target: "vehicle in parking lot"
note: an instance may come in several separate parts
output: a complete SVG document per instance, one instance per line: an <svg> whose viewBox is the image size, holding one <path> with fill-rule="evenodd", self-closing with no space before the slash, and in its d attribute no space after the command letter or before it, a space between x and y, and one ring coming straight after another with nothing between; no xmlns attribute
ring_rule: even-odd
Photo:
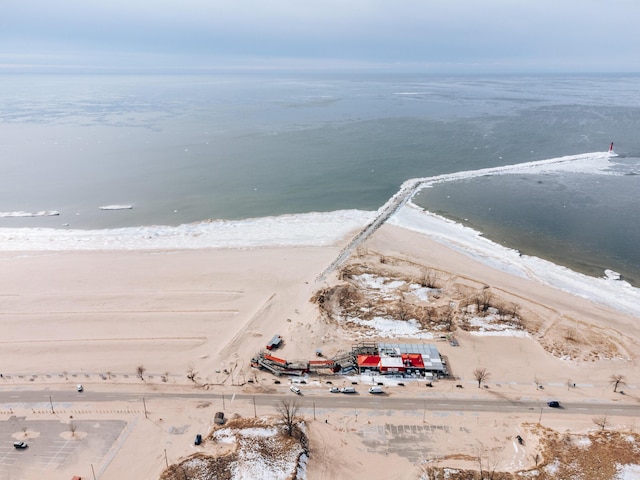
<svg viewBox="0 0 640 480"><path fill-rule="evenodd" d="M329 391L331 393L340 393L340 389L337 387L331 387Z"/></svg>
<svg viewBox="0 0 640 480"><path fill-rule="evenodd" d="M301 395L301 389L296 386L292 385L290 388L290 390L294 393L298 395Z"/></svg>
<svg viewBox="0 0 640 480"><path fill-rule="evenodd" d="M196 445L200 445L202 442L202 438L201 434L197 434L195 438L194 443Z"/></svg>
<svg viewBox="0 0 640 480"><path fill-rule="evenodd" d="M560 403L557 401L550 401L547 403L549 407L554 408L558 408L560 407Z"/></svg>
<svg viewBox="0 0 640 480"><path fill-rule="evenodd" d="M350 393L356 393L356 389L353 387L344 387L341 389L341 393L349 394Z"/></svg>
<svg viewBox="0 0 640 480"><path fill-rule="evenodd" d="M14 448L19 449L24 449L28 447L28 445L26 442L22 441L17 441L13 443Z"/></svg>

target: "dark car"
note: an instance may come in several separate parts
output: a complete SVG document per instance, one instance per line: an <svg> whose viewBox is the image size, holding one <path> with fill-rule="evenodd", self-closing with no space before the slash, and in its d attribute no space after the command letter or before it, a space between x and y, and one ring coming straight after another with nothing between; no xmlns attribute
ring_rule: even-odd
<svg viewBox="0 0 640 480"><path fill-rule="evenodd" d="M28 447L27 443L23 441L17 441L13 443L14 448L19 449L24 449Z"/></svg>
<svg viewBox="0 0 640 480"><path fill-rule="evenodd" d="M202 438L201 434L197 434L195 438L194 443L196 445L200 445L202 442Z"/></svg>
<svg viewBox="0 0 640 480"><path fill-rule="evenodd" d="M517 435L516 438L519 444L522 445L524 444L524 442L521 436L519 435Z"/></svg>
<svg viewBox="0 0 640 480"><path fill-rule="evenodd" d="M560 407L560 403L557 401L550 401L547 403L549 407L554 408L558 408Z"/></svg>

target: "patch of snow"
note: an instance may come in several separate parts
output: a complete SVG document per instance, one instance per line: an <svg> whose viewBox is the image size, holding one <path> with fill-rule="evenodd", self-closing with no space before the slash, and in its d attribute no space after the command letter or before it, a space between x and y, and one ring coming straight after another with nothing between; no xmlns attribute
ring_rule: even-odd
<svg viewBox="0 0 640 480"><path fill-rule="evenodd" d="M434 335L421 329L419 322L414 319L403 321L381 317L375 317L370 320L365 320L358 318L348 318L347 321L360 325L368 327L376 331L375 336L384 337L406 337L426 339L432 339Z"/></svg>
<svg viewBox="0 0 640 480"><path fill-rule="evenodd" d="M616 465L616 469L617 471L615 477L611 480L636 480L640 478L640 464L629 464L627 465Z"/></svg>
<svg viewBox="0 0 640 480"><path fill-rule="evenodd" d="M267 428L244 428L239 430L237 433L244 437L272 437L276 435L278 431L275 427L271 427Z"/></svg>
<svg viewBox="0 0 640 480"><path fill-rule="evenodd" d="M558 472L560 465L560 461L556 458L553 462L545 466L544 469L546 472L552 475L556 475Z"/></svg>
<svg viewBox="0 0 640 480"><path fill-rule="evenodd" d="M299 459L296 480L305 480L307 477L307 467L309 458L306 454L302 454Z"/></svg>
<svg viewBox="0 0 640 480"><path fill-rule="evenodd" d="M235 433L229 428L225 428L216 431L213 435L216 441L222 443L234 443L237 441Z"/></svg>
<svg viewBox="0 0 640 480"><path fill-rule="evenodd" d="M575 436L572 440L573 444L579 447L585 448L590 447L592 443L591 439L587 436Z"/></svg>
<svg viewBox="0 0 640 480"><path fill-rule="evenodd" d="M409 288L412 294L420 300L425 302L429 302L429 293L435 292L439 292L441 290L425 287L420 286L422 285L416 284L409 284Z"/></svg>
<svg viewBox="0 0 640 480"><path fill-rule="evenodd" d="M508 336L520 338L529 338L528 332L513 325L506 323L492 323L497 320L495 316L490 315L485 317L473 317L469 319L469 323L471 326L479 328L479 330L473 330L469 332L471 335L478 336Z"/></svg>
<svg viewBox="0 0 640 480"><path fill-rule="evenodd" d="M379 290L383 292L394 292L398 288L406 284L406 282L399 280L392 280L388 278L365 273L353 277L353 281L359 284L359 285L368 289Z"/></svg>

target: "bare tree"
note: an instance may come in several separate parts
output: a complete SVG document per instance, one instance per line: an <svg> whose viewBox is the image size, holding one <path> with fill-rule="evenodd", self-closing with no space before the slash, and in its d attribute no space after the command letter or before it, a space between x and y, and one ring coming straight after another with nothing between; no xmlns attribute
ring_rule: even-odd
<svg viewBox="0 0 640 480"><path fill-rule="evenodd" d="M618 387L621 386L626 386L626 377L623 375L619 374L615 374L610 377L610 384L614 387L613 392L616 392Z"/></svg>
<svg viewBox="0 0 640 480"><path fill-rule="evenodd" d="M600 427L603 432L609 423L606 415L603 416L599 416L592 419L594 424L595 424Z"/></svg>
<svg viewBox="0 0 640 480"><path fill-rule="evenodd" d="M478 388L480 388L482 383L482 382L487 381L490 376L490 374L485 367L477 367L473 372L474 377L478 383Z"/></svg>
<svg viewBox="0 0 640 480"><path fill-rule="evenodd" d="M196 377L198 372L194 369L194 367L190 365L187 371L187 378L193 382L195 383L195 377Z"/></svg>
<svg viewBox="0 0 640 480"><path fill-rule="evenodd" d="M449 332L452 330L453 324L454 313L453 308L449 305L447 305L442 311L442 316L441 318L444 325L445 330Z"/></svg>
<svg viewBox="0 0 640 480"><path fill-rule="evenodd" d="M293 436L295 429L296 424L299 420L297 415L299 407L298 403L296 401L288 400L282 400L276 404L276 409L279 415L281 421L284 426L286 431L289 436Z"/></svg>
<svg viewBox="0 0 640 480"><path fill-rule="evenodd" d="M422 287L429 288L437 288L438 278L438 272L428 269L420 276L419 282Z"/></svg>
<svg viewBox="0 0 640 480"><path fill-rule="evenodd" d="M480 293L476 296L476 303L478 312L486 312L491 307L491 303L493 298L493 296L488 286L485 286Z"/></svg>
<svg viewBox="0 0 640 480"><path fill-rule="evenodd" d="M75 433L77 429L77 427L74 422L70 422L68 427L72 437L75 437Z"/></svg>
<svg viewBox="0 0 640 480"><path fill-rule="evenodd" d="M408 319L409 315L409 309L407 304L403 298L401 298L398 303L397 308L398 306L398 315L400 320L404 321Z"/></svg>
<svg viewBox="0 0 640 480"><path fill-rule="evenodd" d="M143 365L139 365L137 368L136 373L137 371L137 376L142 380L144 380L143 375L146 370L146 369Z"/></svg>

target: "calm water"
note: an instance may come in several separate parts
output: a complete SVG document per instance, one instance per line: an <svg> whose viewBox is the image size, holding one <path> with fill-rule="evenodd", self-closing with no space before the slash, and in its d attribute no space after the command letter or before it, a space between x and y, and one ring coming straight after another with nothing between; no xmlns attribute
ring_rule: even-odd
<svg viewBox="0 0 640 480"><path fill-rule="evenodd" d="M592 178L574 176L486 178L440 186L422 195L418 201L430 209L465 221L502 243L599 276L603 268L611 268L634 280L640 278L640 258L633 246L639 244L637 205L640 176L634 176L634 158L640 157L640 76L527 77L361 76L6 76L0 77L0 159L3 177L0 193L0 212L58 210L59 217L0 218L0 227L106 228L156 224L174 225L211 219L240 219L291 213L345 209L375 210L391 196L405 179L603 150L613 141L626 162L617 176ZM104 212L99 205L132 204L133 210Z"/></svg>

